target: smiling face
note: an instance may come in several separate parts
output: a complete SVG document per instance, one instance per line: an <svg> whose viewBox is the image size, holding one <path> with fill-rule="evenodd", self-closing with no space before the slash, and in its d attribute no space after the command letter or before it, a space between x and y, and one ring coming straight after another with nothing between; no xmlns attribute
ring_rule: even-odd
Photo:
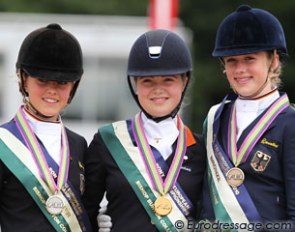
<svg viewBox="0 0 295 232"><path fill-rule="evenodd" d="M42 114L46 116L50 116L50 118L46 118L46 120L55 121L58 119L59 114L61 110L65 108L68 103L69 96L74 85L74 82L68 82L46 81L42 80L28 76L24 78L24 86L27 91L29 96L29 100L33 107Z"/></svg>
<svg viewBox="0 0 295 232"><path fill-rule="evenodd" d="M278 67L279 63L279 57L275 52L271 59L267 52L258 52L256 53L243 55L233 56L224 57L223 60L227 78L231 86L240 96L245 97L256 98L265 94L272 90L272 86L271 82L267 79L270 70Z"/></svg>
<svg viewBox="0 0 295 232"><path fill-rule="evenodd" d="M187 77L184 78L179 75L174 76L160 76L144 77L140 77L136 78L136 86L138 98L140 104L147 113L154 117L162 117L167 115L171 113L177 106L181 102L182 93L188 81Z"/></svg>

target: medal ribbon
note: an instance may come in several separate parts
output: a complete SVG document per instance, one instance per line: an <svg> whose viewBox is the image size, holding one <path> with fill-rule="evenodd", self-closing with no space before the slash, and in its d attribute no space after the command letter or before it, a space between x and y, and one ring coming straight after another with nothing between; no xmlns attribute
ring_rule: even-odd
<svg viewBox="0 0 295 232"><path fill-rule="evenodd" d="M175 185L170 191L172 192L169 192L170 196L175 203L176 205L182 213L186 216L190 216L194 217L196 215L194 207L192 203L183 190L177 181L176 181ZM162 156L159 151L154 148L151 148L154 155L156 161L159 165L159 169L166 175L169 171L169 167Z"/></svg>
<svg viewBox="0 0 295 232"><path fill-rule="evenodd" d="M132 123L132 128L136 143L140 151L140 153L143 159L151 181L154 189L159 192L162 196L169 192L170 189L174 186L180 171L183 161L184 155L186 152L186 138L185 127L182 121L178 115L177 120L179 129L179 133L177 141L177 145L173 160L170 167L167 175L164 182L158 170L156 161L152 152L150 146L147 141L147 139L144 132L143 125L141 118L141 113L135 115L133 122Z"/></svg>
<svg viewBox="0 0 295 232"><path fill-rule="evenodd" d="M38 141L34 133L30 127L24 115L22 108L20 108L15 117L15 120L17 127L21 134L34 159L37 166L42 177L46 182L49 187L52 191L54 193L60 190L67 181L68 177L69 161L69 151L68 141L65 129L62 123L61 125L62 127L61 134L61 160L60 162L57 183L54 180L52 175L50 171L45 157Z"/></svg>
<svg viewBox="0 0 295 232"><path fill-rule="evenodd" d="M236 120L236 102L233 106L231 112L228 128L228 154L231 158L236 167L242 162L246 161L251 151L262 135L279 114L286 108L289 106L289 102L288 98L286 94L284 94L278 99L272 105L258 122L256 125L250 132L244 140L239 150L237 150L237 138L236 127L237 129Z"/></svg>

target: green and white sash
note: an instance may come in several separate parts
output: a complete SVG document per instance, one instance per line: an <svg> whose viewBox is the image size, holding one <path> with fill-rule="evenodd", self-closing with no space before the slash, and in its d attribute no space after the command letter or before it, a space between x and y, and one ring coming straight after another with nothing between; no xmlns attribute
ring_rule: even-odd
<svg viewBox="0 0 295 232"><path fill-rule="evenodd" d="M245 139L238 152L237 150L236 143L236 136L235 132L236 126L234 119L234 115L235 111L232 108L229 125L230 131L228 138L228 150L225 152L221 147L217 139L216 139L219 128L220 119L219 116L223 109L225 102L222 103L211 108L208 115L207 134L207 150L208 172L210 192L216 217L219 221L238 223L243 223L256 222L262 220L246 188L243 184L239 186L240 191L235 194L233 190L227 182L225 176L228 170L233 167L233 163L236 167L242 162L246 161L250 153L261 137L267 129L280 113L289 106L289 101L287 95L284 94L275 101L261 117Z"/></svg>
<svg viewBox="0 0 295 232"><path fill-rule="evenodd" d="M181 231L193 231L187 228L188 220L178 208L176 204L168 194L167 197L173 204L173 210L168 216L162 216L156 215L154 211L154 203L160 195L154 188L142 158L138 147L134 146L128 131L127 122L125 121L120 121L106 126L99 129L99 131L107 147L121 170L127 179L142 205L159 231L174 231L172 232ZM174 226L177 220L181 220L184 224L183 229L176 229Z"/></svg>
<svg viewBox="0 0 295 232"><path fill-rule="evenodd" d="M213 134L213 127L214 117L216 112L220 105L220 104L212 107L208 113L207 134L207 156L208 168L209 184L211 192L210 192L213 203L216 218L221 221L230 223L232 222L245 223L249 223L249 221L238 201L235 194L230 186L229 186L216 158L214 153L213 142L213 136L217 135Z"/></svg>
<svg viewBox="0 0 295 232"><path fill-rule="evenodd" d="M60 215L52 215L48 213L45 206L47 198L53 194L51 190L46 183L42 178L29 149L16 137L9 131L4 128L0 128L0 158L7 167L18 179L23 185L36 203L42 212L51 224L55 229L56 231L65 232L75 231L76 232L82 231L79 223L69 203L65 197L61 192L58 193L60 198L62 199L65 204L65 207Z"/></svg>

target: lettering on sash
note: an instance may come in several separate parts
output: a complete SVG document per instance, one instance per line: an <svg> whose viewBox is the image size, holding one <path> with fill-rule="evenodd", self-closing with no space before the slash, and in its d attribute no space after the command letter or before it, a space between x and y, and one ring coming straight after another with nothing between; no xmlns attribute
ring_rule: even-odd
<svg viewBox="0 0 295 232"><path fill-rule="evenodd" d="M220 176L218 172L216 164L214 159L213 156L210 156L210 158L213 168L214 173L218 182L220 181Z"/></svg>
<svg viewBox="0 0 295 232"><path fill-rule="evenodd" d="M33 190L36 194L40 200L43 204L46 204L46 202L44 198L39 190L35 185L33 188Z"/></svg>
<svg viewBox="0 0 295 232"><path fill-rule="evenodd" d="M151 208L154 209L154 205L153 201L152 201L147 193L139 180L138 181L137 179L136 184L144 197Z"/></svg>
<svg viewBox="0 0 295 232"><path fill-rule="evenodd" d="M57 175L55 171L50 167L49 166L49 170L55 180L57 177Z"/></svg>
<svg viewBox="0 0 295 232"><path fill-rule="evenodd" d="M158 163L156 163L156 165L160 175L162 178L166 176L165 175L163 171L162 170L162 169Z"/></svg>
<svg viewBox="0 0 295 232"><path fill-rule="evenodd" d="M209 190L211 193L211 197L212 195L214 203L216 206L219 202L215 192L214 193L213 188L210 188ZM212 180L212 176L209 170L208 171L208 181L211 182Z"/></svg>
<svg viewBox="0 0 295 232"><path fill-rule="evenodd" d="M67 232L67 230L66 226L62 223L61 222L57 216L55 215L51 215L56 223L57 223L62 230L62 231Z"/></svg>
<svg viewBox="0 0 295 232"><path fill-rule="evenodd" d="M80 205L78 200L71 189L70 189L68 185L67 184L62 188L63 192L67 198L68 200L69 198L69 202L76 215L81 215L82 213L82 209ZM69 216L71 215L69 211L68 214L69 212Z"/></svg>
<svg viewBox="0 0 295 232"><path fill-rule="evenodd" d="M172 190L171 189L170 193L174 200L182 210L184 212L185 216L187 216L191 213L189 211L190 207L188 203L183 196L176 186L174 186Z"/></svg>

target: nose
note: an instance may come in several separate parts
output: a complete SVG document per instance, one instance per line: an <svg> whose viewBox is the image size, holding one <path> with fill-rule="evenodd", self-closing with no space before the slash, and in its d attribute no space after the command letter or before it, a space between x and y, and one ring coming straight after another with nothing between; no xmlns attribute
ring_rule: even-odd
<svg viewBox="0 0 295 232"><path fill-rule="evenodd" d="M56 93L57 83L58 82L53 81L49 81L47 85L47 91L50 93Z"/></svg>
<svg viewBox="0 0 295 232"><path fill-rule="evenodd" d="M154 92L154 93L158 95L162 93L163 91L163 89L161 85L157 85L156 87L155 85Z"/></svg>
<svg viewBox="0 0 295 232"><path fill-rule="evenodd" d="M235 73L238 74L245 72L246 67L244 63L245 62L239 61L236 63L235 69Z"/></svg>

